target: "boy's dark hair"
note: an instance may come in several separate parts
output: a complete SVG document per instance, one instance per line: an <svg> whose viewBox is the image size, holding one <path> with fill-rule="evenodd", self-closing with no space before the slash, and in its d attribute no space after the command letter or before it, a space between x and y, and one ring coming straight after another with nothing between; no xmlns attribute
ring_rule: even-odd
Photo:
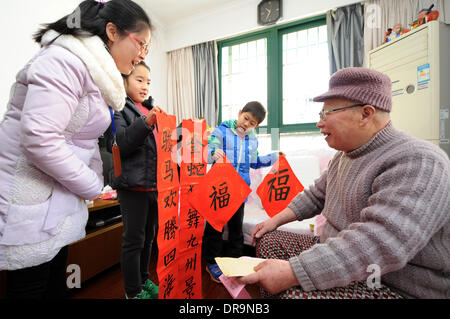
<svg viewBox="0 0 450 319"><path fill-rule="evenodd" d="M256 101L251 101L246 104L242 110L242 112L248 112L252 114L258 121L258 125L259 124L264 121L266 115L266 111L265 109L260 102Z"/></svg>
<svg viewBox="0 0 450 319"><path fill-rule="evenodd" d="M147 28L152 29L152 25L148 16L140 6L131 0L112 0L105 2L98 2L94 0L85 0L70 14L52 23L45 24L32 36L36 42L40 43L44 34L49 30L54 30L61 34L68 34L81 37L95 35L100 37L106 45L108 38L106 32L106 25L110 22L117 26L118 30L121 35L127 35L124 31L131 32L139 32Z"/></svg>

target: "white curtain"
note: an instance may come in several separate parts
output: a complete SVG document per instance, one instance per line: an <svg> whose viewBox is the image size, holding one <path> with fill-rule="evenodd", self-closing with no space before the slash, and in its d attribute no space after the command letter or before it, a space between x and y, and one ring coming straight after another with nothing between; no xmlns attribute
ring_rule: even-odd
<svg viewBox="0 0 450 319"><path fill-rule="evenodd" d="M170 114L176 115L178 125L184 119L189 119L194 118L195 98L195 89L194 66L192 47L190 47L168 52L168 107L167 112Z"/></svg>
<svg viewBox="0 0 450 319"><path fill-rule="evenodd" d="M444 0L369 0L365 2L365 12L364 39L365 53L379 46L383 41L386 30L396 24L402 24L403 27L410 29L409 24L416 20L420 9L427 8L434 4L433 10L439 10L439 20L450 25L450 0Z"/></svg>

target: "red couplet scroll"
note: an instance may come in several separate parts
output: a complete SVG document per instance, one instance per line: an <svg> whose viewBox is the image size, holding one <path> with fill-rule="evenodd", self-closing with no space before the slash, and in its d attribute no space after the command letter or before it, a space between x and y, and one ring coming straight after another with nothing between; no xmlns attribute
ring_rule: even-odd
<svg viewBox="0 0 450 319"><path fill-rule="evenodd" d="M157 113L157 124L158 128L157 141L158 150L157 169L158 209L158 233L157 237L158 253L157 271L159 282L159 299L169 299L178 298L178 293L181 286L180 283L178 270L179 230L179 182L176 157L176 117L163 113Z"/></svg>

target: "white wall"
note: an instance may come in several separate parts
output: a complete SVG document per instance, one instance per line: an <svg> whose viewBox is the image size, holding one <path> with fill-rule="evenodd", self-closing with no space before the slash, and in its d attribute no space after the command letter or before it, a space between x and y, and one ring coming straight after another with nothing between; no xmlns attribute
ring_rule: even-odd
<svg viewBox="0 0 450 319"><path fill-rule="evenodd" d="M82 0L19 0L15 1L0 1L0 29L3 30L2 39L2 48L0 55L2 65L0 81L0 123L6 110L11 87L14 82L17 74L32 57L36 54L39 49L39 45L32 40L32 36L37 30L40 24L53 22L66 15L72 12ZM166 55L162 42L165 38L163 28L156 26L155 31L156 38L153 39L152 47L147 59L152 70L152 81L150 90L150 94L155 98L156 103L162 106L166 104L166 72L167 68L166 63Z"/></svg>
<svg viewBox="0 0 450 319"><path fill-rule="evenodd" d="M32 40L32 35L38 30L40 23L46 23L53 22L71 12L75 8L79 1L75 0L66 0L62 2L58 0L41 0L37 1L29 0L21 0L17 1L0 1L0 29L3 30L2 39L2 49L0 53L2 66L0 82L0 121L6 109L9 98L10 89L15 80L16 75L33 56L39 49L39 45Z"/></svg>
<svg viewBox="0 0 450 319"><path fill-rule="evenodd" d="M151 44L148 55L146 59L146 62L149 66L151 70L150 75L151 81L149 93L154 99L156 105L160 106L166 110L167 108L167 64L166 41L165 28L146 8L144 3L140 3L149 16L153 27L151 38Z"/></svg>
<svg viewBox="0 0 450 319"><path fill-rule="evenodd" d="M218 40L258 30L265 28L258 25L256 12L258 4L261 0L241 0L224 7L188 17L174 24L168 25L158 25L156 32L160 33L155 36L150 52L149 61L153 67L152 72L152 81L151 90L160 94L160 89L167 93L167 58L163 56L162 51L167 52L189 46L213 40ZM286 23L325 13L329 9L335 8L358 2L357 0L322 0L318 1L302 0L283 0L283 16L278 24ZM136 0L147 12L152 19L152 11L146 6L146 2L152 0ZM161 98L162 104L157 97L156 102L165 108L167 98ZM151 55L154 49L156 49L157 54ZM153 49L153 46L157 43L157 47ZM159 24L159 21L153 20L155 22Z"/></svg>
<svg viewBox="0 0 450 319"><path fill-rule="evenodd" d="M237 2L233 2L228 6L197 15L186 18L175 24L166 27L166 35L167 37L166 50L170 51L192 45L212 40L222 39L253 31L259 30L265 28L257 25L257 6L261 0L242 0ZM318 1L304 0L283 0L283 17L279 20L278 24L285 23L325 13L329 9L340 7L362 1L348 0L322 0Z"/></svg>
<svg viewBox="0 0 450 319"><path fill-rule="evenodd" d="M156 104L165 108L167 103L167 57L166 52L188 46L212 40L218 40L261 29L256 20L256 8L260 0L244 0L232 3L228 6L202 14L189 17L171 25L162 25L152 14L145 4L147 0L138 1L147 12L155 26L152 38L152 44L146 61L150 64L152 81L149 93L155 98ZM2 70L2 76L0 80L0 120L6 110L7 103L11 86L14 82L17 73L38 50L38 45L33 42L31 37L41 23L52 22L71 12L81 0L38 0L20 0L16 1L0 1L0 26L3 31L3 43L1 52ZM323 13L332 8L359 2L354 0L322 0L318 1L302 0L283 0L283 17L280 23L285 23Z"/></svg>

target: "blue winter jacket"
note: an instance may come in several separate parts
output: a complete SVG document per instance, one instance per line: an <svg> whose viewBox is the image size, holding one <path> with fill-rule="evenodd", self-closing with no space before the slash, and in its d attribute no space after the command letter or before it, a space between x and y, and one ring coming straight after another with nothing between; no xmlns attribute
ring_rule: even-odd
<svg viewBox="0 0 450 319"><path fill-rule="evenodd" d="M233 166L249 186L251 182L249 172L250 167L254 169L273 165L279 157L277 152L263 156L258 156L258 140L253 130L243 138L238 135L235 129L235 127L237 120L228 120L223 122L217 127L215 128L208 141L208 162L213 163L212 155L216 149L222 149Z"/></svg>

